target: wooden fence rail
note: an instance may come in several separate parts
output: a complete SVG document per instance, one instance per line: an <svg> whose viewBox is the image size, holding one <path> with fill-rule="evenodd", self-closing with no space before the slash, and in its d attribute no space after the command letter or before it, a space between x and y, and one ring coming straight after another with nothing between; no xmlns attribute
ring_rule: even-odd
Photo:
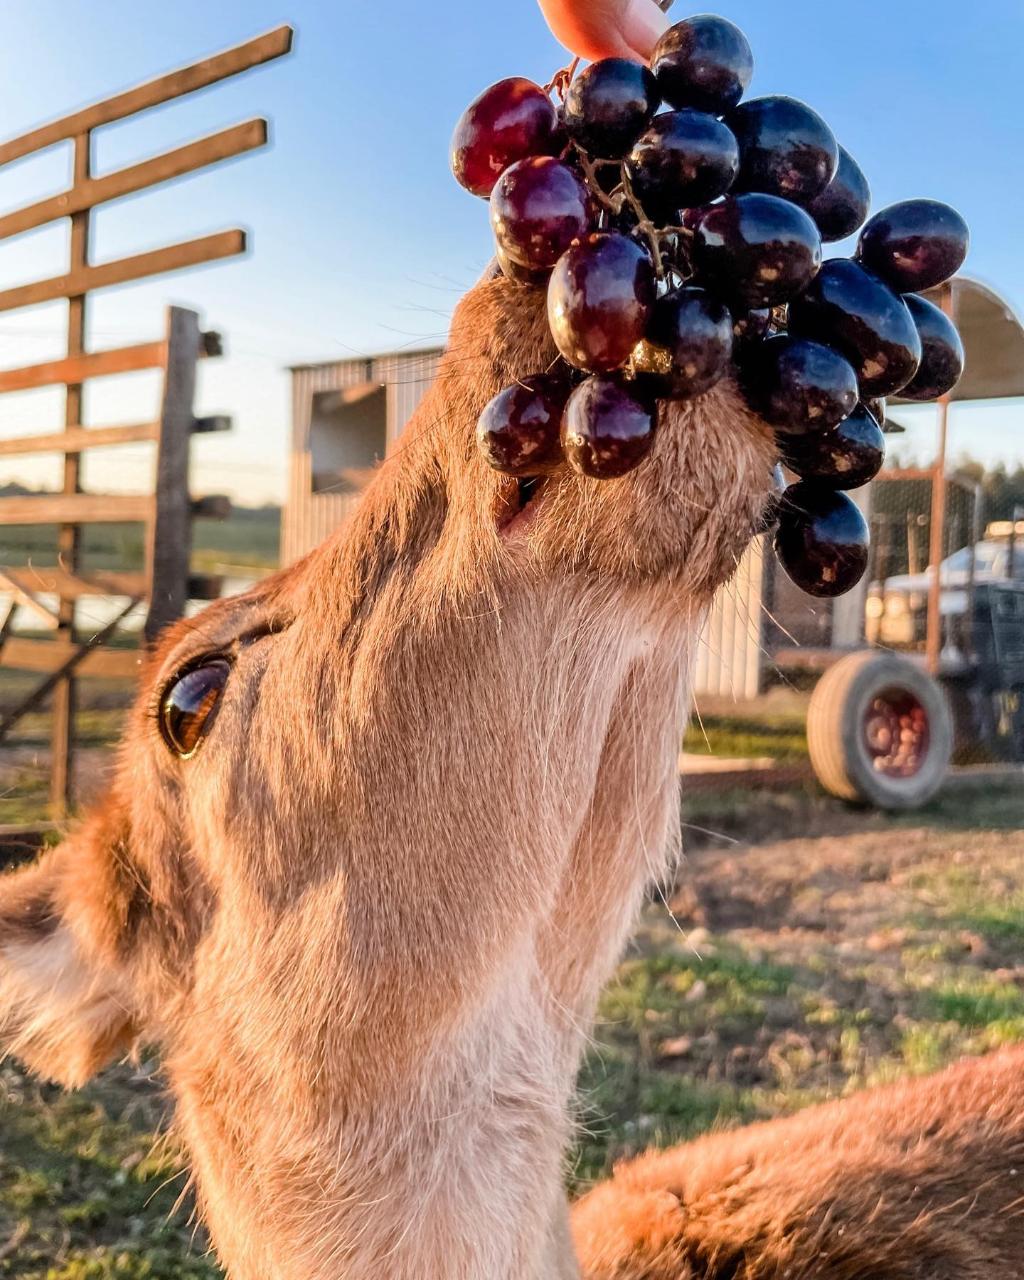
<svg viewBox="0 0 1024 1280"><path fill-rule="evenodd" d="M139 655L98 647L95 637L80 634L75 609L82 597L110 592L147 604L146 640L181 615L190 596L210 597L220 580L190 574L191 523L194 517L223 518L231 508L222 497L191 498L188 477L191 437L197 433L228 429L227 416L196 418L193 408L197 360L222 353L219 335L202 332L195 312L170 307L163 340L104 350L89 350L86 307L91 292L241 255L248 249L246 231L236 227L97 264L90 259L91 214L94 209L267 146L269 122L258 116L107 174L93 173L93 134L100 128L210 86L290 52L293 30L283 25L242 44L109 97L0 144L0 167L59 143L72 144L72 181L66 190L0 214L0 241L65 218L71 223L67 269L61 274L0 290L0 313L66 298L68 305L66 357L0 372L0 394L62 385L65 389L64 429L0 440L0 458L56 452L64 457L61 493L0 499L0 527L56 525L59 569L26 570L0 565L0 588L14 599L0 626L0 665L43 674L43 682L0 720L0 738L28 711L52 695L53 718L51 799L54 817L62 817L70 802L77 676L133 677ZM153 421L115 426L86 426L82 400L88 381L147 369L162 371L161 406ZM156 485L152 495L112 495L81 492L81 454L88 449L150 441L156 448ZM96 574L83 568L80 543L83 525L139 521L145 528L146 564L143 572ZM56 635L51 642L12 635L15 612L23 606ZM103 631L103 640L112 635L131 610L127 605ZM57 610L40 596L57 596Z"/></svg>

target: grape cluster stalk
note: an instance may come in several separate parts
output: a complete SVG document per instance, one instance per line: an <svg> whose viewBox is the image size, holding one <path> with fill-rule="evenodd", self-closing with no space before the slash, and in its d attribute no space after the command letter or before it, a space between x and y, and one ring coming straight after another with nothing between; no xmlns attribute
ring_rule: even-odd
<svg viewBox="0 0 1024 1280"><path fill-rule="evenodd" d="M963 373L964 350L955 326L922 293L951 279L965 262L970 234L962 216L945 204L923 198L903 201L868 217L872 195L863 171L815 110L784 94L745 99L755 63L744 32L724 18L704 14L682 20L664 33L647 67L618 57L566 69L544 87L517 76L492 85L468 108L456 127L450 156L455 177L472 194L488 199L499 267L524 287L544 288L558 363L501 392L481 414L477 440L487 463L526 486L567 466L598 481L621 477L643 463L653 446L664 404L704 396L727 374L733 375L752 409L775 430L780 463L794 479L777 500L775 550L790 579L813 596L835 597L853 588L867 570L868 524L848 492L872 481L884 463L886 398L933 400L953 390ZM823 247L860 233L853 256L823 260Z"/></svg>

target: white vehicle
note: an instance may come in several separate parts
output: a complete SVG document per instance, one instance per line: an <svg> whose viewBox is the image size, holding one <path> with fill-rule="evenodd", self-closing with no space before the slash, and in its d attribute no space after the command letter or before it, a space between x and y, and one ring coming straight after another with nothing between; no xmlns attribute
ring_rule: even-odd
<svg viewBox="0 0 1024 1280"><path fill-rule="evenodd" d="M917 648L925 638L927 607L932 575L930 569L918 574L901 574L871 585L866 605L866 637L870 643L895 648ZM1014 545L1007 539L986 539L974 547L974 585L1012 581L1024 582L1024 537L1018 537ZM942 562L940 573L941 586L940 611L944 619L962 617L967 611L971 569L972 548L968 546L960 549Z"/></svg>

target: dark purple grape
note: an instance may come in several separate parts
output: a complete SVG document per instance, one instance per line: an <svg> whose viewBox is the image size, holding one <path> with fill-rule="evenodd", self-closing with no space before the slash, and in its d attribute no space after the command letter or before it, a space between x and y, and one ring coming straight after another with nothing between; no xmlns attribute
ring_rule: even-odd
<svg viewBox="0 0 1024 1280"><path fill-rule="evenodd" d="M660 96L656 81L651 71L637 63L624 58L609 58L592 64L573 80L566 95L562 116L568 135L591 156L617 160L628 152L637 138L648 126L660 104Z"/></svg>
<svg viewBox="0 0 1024 1280"><path fill-rule="evenodd" d="M500 472L519 477L531 477L549 474L563 462L561 443L561 421L570 389L567 380L551 375L534 375L501 391L483 410L476 429L478 446L489 465Z"/></svg>
<svg viewBox="0 0 1024 1280"><path fill-rule="evenodd" d="M846 494L807 481L787 488L782 500L779 524L775 536L775 550L783 569L795 584L810 595L823 598L837 597L852 589L864 575L868 562L870 535L866 520L856 505Z"/></svg>
<svg viewBox="0 0 1024 1280"><path fill-rule="evenodd" d="M652 55L652 65L662 96L675 108L693 108L718 114L728 111L738 103L749 84L753 73L753 57L749 43L741 30L724 18L702 14L677 23L662 35Z"/></svg>
<svg viewBox="0 0 1024 1280"><path fill-rule="evenodd" d="M704 215L713 207L723 202L719 201L701 205L691 206L684 208L680 211L680 225L691 232L695 231Z"/></svg>
<svg viewBox="0 0 1024 1280"><path fill-rule="evenodd" d="M921 339L904 300L879 278L849 258L827 261L807 290L789 304L789 328L792 333L833 345L852 362L858 374L863 399L891 395L907 384L917 372L922 356Z"/></svg>
<svg viewBox="0 0 1024 1280"><path fill-rule="evenodd" d="M501 246L495 244L495 256L502 273L508 278L520 284L538 286L546 284L550 274L550 269L535 270L518 264L507 255Z"/></svg>
<svg viewBox="0 0 1024 1280"><path fill-rule="evenodd" d="M491 220L497 242L508 258L523 266L536 270L552 267L573 241L588 230L593 211L589 195L584 185L568 166L551 157L532 157L513 164L502 174L491 194Z"/></svg>
<svg viewBox="0 0 1024 1280"><path fill-rule="evenodd" d="M736 343L755 343L767 337L771 328L773 312L770 307L751 309L737 313L733 327L734 339Z"/></svg>
<svg viewBox="0 0 1024 1280"><path fill-rule="evenodd" d="M727 126L710 114L691 110L680 110L659 115L636 143L625 164L634 190L649 216L659 223L676 222L682 209L708 203L727 193L738 173L739 155L736 139Z"/></svg>
<svg viewBox="0 0 1024 1280"><path fill-rule="evenodd" d="M760 519L757 523L755 532L762 534L773 533L777 527L779 520L782 497L787 487L787 482L784 470L781 464L776 464L773 469L771 481L771 489L764 506Z"/></svg>
<svg viewBox="0 0 1024 1280"><path fill-rule="evenodd" d="M773 306L791 299L809 286L821 264L821 244L818 230L808 214L787 200L761 193L729 197L705 211L696 226L692 248L694 264L700 283L712 286L730 301L749 308Z"/></svg>
<svg viewBox="0 0 1024 1280"><path fill-rule="evenodd" d="M678 289L656 302L647 336L646 350L636 363L637 371L656 377L659 395L668 398L689 398L701 395L711 389L728 371L733 349L733 319L725 304L702 288L690 286Z"/></svg>
<svg viewBox="0 0 1024 1280"><path fill-rule="evenodd" d="M934 200L914 199L895 204L875 214L864 227L857 248L857 258L899 293L921 292L939 285L952 278L964 263L969 249L970 237L969 228L960 214L950 206Z"/></svg>
<svg viewBox="0 0 1024 1280"><path fill-rule="evenodd" d="M917 401L933 401L952 391L962 377L965 361L964 347L956 327L943 311L927 300L914 294L903 297L921 337L923 353L919 369L914 379L901 390L900 395L905 399Z"/></svg>
<svg viewBox="0 0 1024 1280"><path fill-rule="evenodd" d="M634 469L650 451L654 440L655 423L654 410L623 384L622 380L612 376L596 375L587 379L574 391L567 404L563 420L562 444L565 455L572 467L582 474L599 479L609 479L621 476Z"/></svg>
<svg viewBox="0 0 1024 1280"><path fill-rule="evenodd" d="M820 195L836 174L839 158L838 142L824 120L806 104L786 96L775 95L748 100L730 113L726 120L736 136L740 150L740 170L734 189L738 192L759 192L783 197L803 205Z"/></svg>
<svg viewBox="0 0 1024 1280"><path fill-rule="evenodd" d="M802 478L816 481L826 487L842 490L853 490L869 483L880 471L885 459L885 440L879 424L867 408L861 404L831 431L800 437L787 436L780 442L786 466Z"/></svg>
<svg viewBox="0 0 1024 1280"><path fill-rule="evenodd" d="M876 397L863 400L863 405L875 420L878 425L884 432L886 427L887 403L885 398Z"/></svg>
<svg viewBox="0 0 1024 1280"><path fill-rule="evenodd" d="M859 398L857 376L849 361L831 348L809 340L787 336L770 338L754 349L744 369L744 388L752 406L767 422L784 432L797 435L818 434L831 430L854 410Z"/></svg>
<svg viewBox="0 0 1024 1280"><path fill-rule="evenodd" d="M566 251L555 266L548 288L548 316L552 335L563 357L572 365L593 372L610 372L620 368L645 333L655 299L656 290L654 269L649 254L631 238L616 232L596 232L583 237Z"/></svg>
<svg viewBox="0 0 1024 1280"><path fill-rule="evenodd" d="M499 177L509 165L530 156L556 154L560 147L557 117L553 104L541 87L524 78L509 78L492 85L471 104L457 124L451 146L451 164L454 175L461 185L475 195L488 197Z"/></svg>
<svg viewBox="0 0 1024 1280"><path fill-rule="evenodd" d="M868 182L861 168L846 149L840 145L838 167L835 175L825 189L806 206L818 226L824 242L836 242L854 234L863 224L870 208L871 194Z"/></svg>

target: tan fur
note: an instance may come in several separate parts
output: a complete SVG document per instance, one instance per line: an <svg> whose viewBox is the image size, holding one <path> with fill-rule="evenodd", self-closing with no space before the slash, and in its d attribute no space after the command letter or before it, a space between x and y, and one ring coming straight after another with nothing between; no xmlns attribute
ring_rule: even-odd
<svg viewBox="0 0 1024 1280"><path fill-rule="evenodd" d="M1016 1049L959 1065L931 1079L910 1081L798 1114L793 1118L706 1138L664 1154L647 1156L623 1167L576 1206L573 1223L585 1280L778 1280L817 1277L829 1280L1014 1280L1024 1274L1024 1050Z"/></svg>
<svg viewBox="0 0 1024 1280"><path fill-rule="evenodd" d="M234 1280L550 1280L574 1275L560 1182L573 1080L598 991L620 951L647 880L665 870L678 831L676 753L686 715L688 667L710 595L731 573L765 506L774 452L769 431L749 415L729 382L696 403L667 410L653 457L630 477L601 485L566 472L550 480L528 524L500 535L511 486L484 466L472 443L480 408L501 387L552 362L542 294L500 280L478 287L460 307L439 380L350 523L304 561L245 596L170 629L146 670L108 804L38 866L6 880L0 892L0 1042L52 1077L74 1085L138 1038L161 1046L215 1246ZM175 760L156 732L160 694L186 664L209 654L230 654L234 666L214 727L193 761Z"/></svg>

